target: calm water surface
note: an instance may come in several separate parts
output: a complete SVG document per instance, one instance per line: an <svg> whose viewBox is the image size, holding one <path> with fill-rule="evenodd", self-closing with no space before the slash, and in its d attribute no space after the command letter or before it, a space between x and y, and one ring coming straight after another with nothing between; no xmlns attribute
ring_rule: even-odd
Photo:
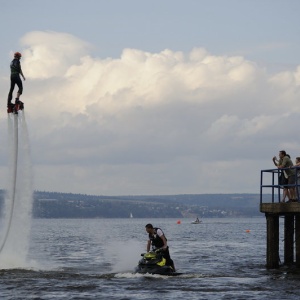
<svg viewBox="0 0 300 300"><path fill-rule="evenodd" d="M29 268L7 269L0 270L0 287L1 299L152 299L279 299L300 299L300 272L293 269L267 270L265 266L266 252L266 226L265 217L249 219L203 219L203 224L191 224L191 219L182 219L179 225L175 219L88 219L81 220L51 219L33 219L28 260ZM150 222L163 229L168 239L171 255L179 272L184 274L174 277L133 274L133 270L146 246L147 236L144 229L145 224ZM283 260L281 244L280 253Z"/></svg>

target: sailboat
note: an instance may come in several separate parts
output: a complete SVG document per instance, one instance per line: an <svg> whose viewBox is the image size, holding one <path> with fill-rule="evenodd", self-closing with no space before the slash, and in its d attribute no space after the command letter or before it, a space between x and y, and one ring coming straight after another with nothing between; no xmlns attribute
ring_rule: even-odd
<svg viewBox="0 0 300 300"><path fill-rule="evenodd" d="M130 214L130 218L133 218L133 214L131 212Z"/></svg>

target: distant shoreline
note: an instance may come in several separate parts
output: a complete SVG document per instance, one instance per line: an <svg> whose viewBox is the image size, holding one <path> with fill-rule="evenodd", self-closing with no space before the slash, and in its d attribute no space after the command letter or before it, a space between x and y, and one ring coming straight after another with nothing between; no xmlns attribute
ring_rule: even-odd
<svg viewBox="0 0 300 300"><path fill-rule="evenodd" d="M129 218L131 213L136 218L227 218L258 217L262 215L259 210L260 197L259 194L187 194L180 195L126 196L97 196L80 194L34 191L34 197L32 214L34 218L125 218ZM1 190L1 202L3 205L4 199L4 190Z"/></svg>

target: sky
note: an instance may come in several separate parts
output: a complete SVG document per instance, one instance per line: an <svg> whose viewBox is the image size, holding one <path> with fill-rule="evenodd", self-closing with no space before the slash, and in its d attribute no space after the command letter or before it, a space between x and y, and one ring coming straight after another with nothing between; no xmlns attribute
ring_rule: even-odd
<svg viewBox="0 0 300 300"><path fill-rule="evenodd" d="M25 104L25 114L29 132L34 186L34 190L102 195L134 195L232 193L260 193L260 170L273 168L272 158L280 150L286 150L293 160L300 155L300 141L298 137L300 114L300 66L299 62L300 44L300 0L174 0L156 1L128 0L124 1L82 0L19 0L11 2L0 0L0 42L0 129L0 187L4 189L8 172L7 125L6 105L10 82L9 65L16 50L22 53L21 65L26 79L21 99Z"/></svg>

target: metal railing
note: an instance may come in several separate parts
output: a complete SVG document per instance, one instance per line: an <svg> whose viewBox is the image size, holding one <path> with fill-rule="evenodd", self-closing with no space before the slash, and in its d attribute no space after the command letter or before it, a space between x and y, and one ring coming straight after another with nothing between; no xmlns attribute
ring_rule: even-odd
<svg viewBox="0 0 300 300"><path fill-rule="evenodd" d="M295 183L293 184L283 184L285 185L280 184L280 175L284 176L283 173L284 170L290 170L290 168L286 168L261 170L260 187L260 203L263 203L263 189L267 188L271 188L271 195L272 203L275 203L275 197L277 197L279 203L280 201L281 203L281 191L285 188L289 189L291 188L295 188L298 201L300 201L300 167L297 167L293 168L295 171ZM265 178L268 173L269 179L269 184L264 184Z"/></svg>

